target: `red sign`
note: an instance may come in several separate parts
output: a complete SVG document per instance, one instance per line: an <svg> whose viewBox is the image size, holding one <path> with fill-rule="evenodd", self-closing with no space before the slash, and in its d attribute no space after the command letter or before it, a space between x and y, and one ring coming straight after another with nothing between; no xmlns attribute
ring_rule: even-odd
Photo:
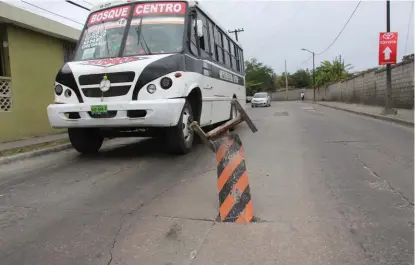
<svg viewBox="0 0 415 265"><path fill-rule="evenodd" d="M88 26L95 24L101 23L107 21L115 20L123 18L127 18L129 15L130 10L130 6L121 6L123 7L118 7L98 12L95 13L91 15L88 22Z"/></svg>
<svg viewBox="0 0 415 265"><path fill-rule="evenodd" d="M396 32L382 32L380 33L379 44L379 65L394 64L398 63L397 62L397 53L398 33Z"/></svg>
<svg viewBox="0 0 415 265"><path fill-rule="evenodd" d="M135 16L154 14L184 14L186 9L186 4L183 2L157 2L153 3L139 4L135 6L134 15Z"/></svg>
<svg viewBox="0 0 415 265"><path fill-rule="evenodd" d="M110 58L95 60L85 61L87 62L82 62L81 64L87 65L106 66L112 66L135 61L148 59L146 58L148 57L122 57L118 58Z"/></svg>

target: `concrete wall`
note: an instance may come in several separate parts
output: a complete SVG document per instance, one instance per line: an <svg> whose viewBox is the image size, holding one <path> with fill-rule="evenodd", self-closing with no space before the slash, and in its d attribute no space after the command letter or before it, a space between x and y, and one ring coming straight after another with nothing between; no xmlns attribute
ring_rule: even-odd
<svg viewBox="0 0 415 265"><path fill-rule="evenodd" d="M15 140L33 136L37 136L59 132L51 128L48 121L46 109L47 105L54 102L53 89L54 81L57 71L63 66L64 58L63 42L61 40L38 33L14 26L8 24L7 29L7 36L9 44L8 51L10 58L11 79L12 87L11 91L12 101L12 106L10 111L4 112L0 112L0 122L1 126L0 135L0 142Z"/></svg>
<svg viewBox="0 0 415 265"><path fill-rule="evenodd" d="M345 81L336 83L331 85L326 88L319 88L318 93L318 100L337 101L374 105L379 105L383 106L385 103L386 79L386 70L375 70L360 75ZM393 107L411 109L414 105L414 61L413 59L407 62L402 62L392 67L392 91Z"/></svg>
<svg viewBox="0 0 415 265"><path fill-rule="evenodd" d="M282 101L287 99L287 95L288 96L288 100L301 100L301 92L304 92L305 94L305 100L312 100L313 98L313 90L311 89L296 89L292 90L288 90L288 93L284 90L277 91L272 93L272 100L275 101Z"/></svg>

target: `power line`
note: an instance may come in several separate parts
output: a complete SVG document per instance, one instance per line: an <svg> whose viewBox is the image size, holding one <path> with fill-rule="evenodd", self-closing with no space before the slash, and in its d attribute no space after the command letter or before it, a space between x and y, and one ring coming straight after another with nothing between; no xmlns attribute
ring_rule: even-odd
<svg viewBox="0 0 415 265"><path fill-rule="evenodd" d="M289 21L293 19L300 11L304 6L305 4L308 0L304 0L306 1L303 1L301 5L295 12L292 16L287 19L282 21L282 22L279 23L281 24L285 24ZM273 37L279 32L282 30L278 29L274 31L270 37L272 36ZM259 49L262 49L264 46L265 45L269 43L265 42L264 42L262 46L261 45ZM267 4L268 6L268 3Z"/></svg>
<svg viewBox="0 0 415 265"><path fill-rule="evenodd" d="M354 10L343 27L342 29L333 41L323 52L314 55L321 55L327 51L337 40L340 36L344 30L355 13L359 6L362 1L359 1ZM309 61L313 56L311 56L306 60L301 63L301 65L302 65Z"/></svg>
<svg viewBox="0 0 415 265"><path fill-rule="evenodd" d="M71 21L78 24L82 25L85 23L81 23L79 22L66 17L53 12L38 6L23 0L21 0L22 2L37 8L52 14L60 17Z"/></svg>
<svg viewBox="0 0 415 265"><path fill-rule="evenodd" d="M311 55L308 59L302 62L301 65L302 65L309 61L313 56Z"/></svg>
<svg viewBox="0 0 415 265"><path fill-rule="evenodd" d="M317 54L315 55L320 55L326 52L337 40L344 30L355 13L362 1L359 1L357 5L352 13L344 26L340 32L334 40L323 52Z"/></svg>
<svg viewBox="0 0 415 265"><path fill-rule="evenodd" d="M69 0L65 0L66 2L73 5L88 11L90 11L90 9L83 6L73 1Z"/></svg>
<svg viewBox="0 0 415 265"><path fill-rule="evenodd" d="M87 1L83 0L82 1L92 6L93 6L95 5Z"/></svg>
<svg viewBox="0 0 415 265"><path fill-rule="evenodd" d="M302 2L302 4L293 15L293 16L286 20L287 21L288 21L294 18L304 6L304 4L309 0L306 0Z"/></svg>
<svg viewBox="0 0 415 265"><path fill-rule="evenodd" d="M414 5L414 1L412 1L411 8L410 16L408 24L407 34L406 38L405 49L404 55L406 55L408 41L409 37L409 33L412 19L413 9Z"/></svg>

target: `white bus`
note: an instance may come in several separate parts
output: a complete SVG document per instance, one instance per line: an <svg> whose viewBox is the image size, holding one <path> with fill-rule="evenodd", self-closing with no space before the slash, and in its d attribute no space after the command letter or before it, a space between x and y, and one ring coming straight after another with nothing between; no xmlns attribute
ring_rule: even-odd
<svg viewBox="0 0 415 265"><path fill-rule="evenodd" d="M68 128L68 135L74 149L83 154L98 152L105 138L126 137L158 137L166 140L171 150L180 154L188 153L192 148L194 133L190 128L190 123L195 120L202 126L215 125L233 118L237 113L230 103L234 97L244 106L246 98L243 51L241 45L232 39L227 33L201 6L197 1L134 1L128 0L107 3L92 9L82 32L72 61L64 65L57 75L55 82L55 102L47 107L49 122L53 128Z"/></svg>

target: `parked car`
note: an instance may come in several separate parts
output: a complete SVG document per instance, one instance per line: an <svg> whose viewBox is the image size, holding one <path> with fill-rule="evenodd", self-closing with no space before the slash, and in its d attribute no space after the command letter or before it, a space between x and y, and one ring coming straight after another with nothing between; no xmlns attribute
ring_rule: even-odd
<svg viewBox="0 0 415 265"><path fill-rule="evenodd" d="M265 92L257 92L259 93L255 93L251 101L251 107L257 107L264 106L266 107L271 106L271 99L269 95Z"/></svg>
<svg viewBox="0 0 415 265"><path fill-rule="evenodd" d="M246 103L250 103L253 97L251 96L247 96L246 99Z"/></svg>

